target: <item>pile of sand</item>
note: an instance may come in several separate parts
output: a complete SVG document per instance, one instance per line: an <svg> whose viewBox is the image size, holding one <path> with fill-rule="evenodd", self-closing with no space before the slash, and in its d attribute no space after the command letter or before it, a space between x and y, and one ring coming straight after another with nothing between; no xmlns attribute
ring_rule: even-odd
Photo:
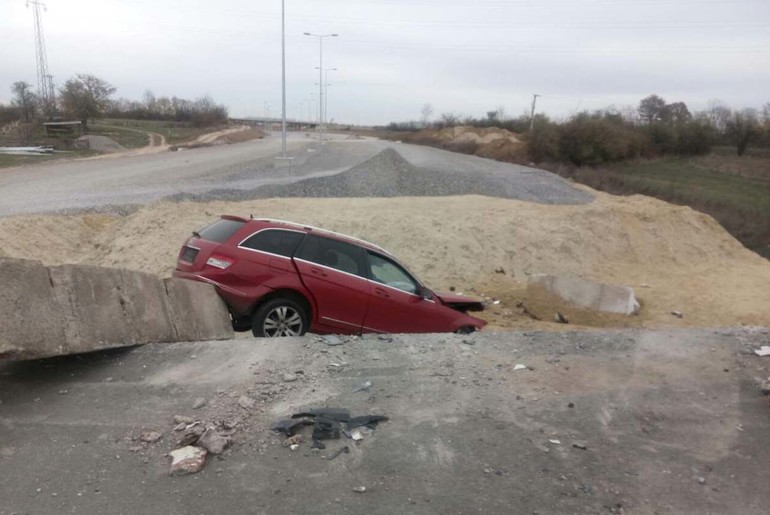
<svg viewBox="0 0 770 515"><path fill-rule="evenodd" d="M471 142L480 145L485 145L498 140L504 140L511 143L521 143L516 135L508 130L496 127L481 128L466 126L457 126L443 129L436 131L436 137L442 140L450 140L457 143Z"/></svg>
<svg viewBox="0 0 770 515"><path fill-rule="evenodd" d="M770 263L744 248L711 218L693 210L642 196L618 197L597 193L595 203L557 206L478 196L419 198L323 199L273 199L236 202L161 202L123 217L109 215L8 217L0 219L0 247L7 256L39 259L47 264L78 263L131 268L167 277L174 266L179 248L192 230L204 227L222 213L293 220L332 229L372 241L390 250L429 285L440 290L451 287L503 300L484 315L498 327L517 327L530 322L515 305L523 299L527 275L534 273L566 274L634 287L643 305L642 316L597 321L596 325L627 326L719 326L745 324L770 325ZM674 309L686 313L682 320L669 315ZM494 273L502 267L506 274Z"/></svg>

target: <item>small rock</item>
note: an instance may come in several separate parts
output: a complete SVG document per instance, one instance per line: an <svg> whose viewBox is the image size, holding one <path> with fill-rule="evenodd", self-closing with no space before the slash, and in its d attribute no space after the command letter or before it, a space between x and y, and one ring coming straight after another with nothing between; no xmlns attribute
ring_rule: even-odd
<svg viewBox="0 0 770 515"><path fill-rule="evenodd" d="M495 269L495 273L505 275L506 273L503 267L498 267L500 268Z"/></svg>
<svg viewBox="0 0 770 515"><path fill-rule="evenodd" d="M238 399L238 403L241 408L246 409L250 409L254 407L256 401L253 399L245 395L243 395Z"/></svg>
<svg viewBox="0 0 770 515"><path fill-rule="evenodd" d="M765 381L763 381L760 385L760 389L763 395L770 395L770 379L769 379Z"/></svg>
<svg viewBox="0 0 770 515"><path fill-rule="evenodd" d="M564 315L559 312L557 312L554 317L554 318L557 323L568 324L570 324L568 320Z"/></svg>
<svg viewBox="0 0 770 515"><path fill-rule="evenodd" d="M198 409L204 407L207 403L206 399L201 397L197 398L196 398L192 406L193 409Z"/></svg>
<svg viewBox="0 0 770 515"><path fill-rule="evenodd" d="M366 491L366 487L364 486L356 486L358 487L353 487L353 489L352 490L357 493L363 493Z"/></svg>
<svg viewBox="0 0 770 515"><path fill-rule="evenodd" d="M289 447L291 451L295 451L299 448L299 444L293 444L289 446Z"/></svg>
<svg viewBox="0 0 770 515"><path fill-rule="evenodd" d="M475 343L473 340L467 339L463 339L462 342L463 344L470 345L475 345Z"/></svg>
<svg viewBox="0 0 770 515"><path fill-rule="evenodd" d="M203 467L207 453L206 449L192 446L186 446L168 453L172 457L172 462L169 473L174 476L192 474L199 472Z"/></svg>
<svg viewBox="0 0 770 515"><path fill-rule="evenodd" d="M678 311L671 311L671 313L670 314L676 317L681 319L684 315L682 312Z"/></svg>
<svg viewBox="0 0 770 515"><path fill-rule="evenodd" d="M363 439L364 438L361 432L357 430L356 430L351 433L351 438L355 441L359 441Z"/></svg>
<svg viewBox="0 0 770 515"><path fill-rule="evenodd" d="M283 375L283 381L286 382L293 382L297 380L298 378L296 374L292 373L287 373Z"/></svg>
<svg viewBox="0 0 770 515"><path fill-rule="evenodd" d="M212 454L217 455L221 454L230 442L228 438L222 436L212 427L208 427L195 444L199 447L202 447Z"/></svg>
<svg viewBox="0 0 770 515"><path fill-rule="evenodd" d="M585 443L579 442L575 442L571 445L575 448L583 450L587 450L587 446Z"/></svg>
<svg viewBox="0 0 770 515"><path fill-rule="evenodd" d="M513 369L513 371L526 370L528 367L526 365L520 364L516 364Z"/></svg>
<svg viewBox="0 0 770 515"><path fill-rule="evenodd" d="M176 424L190 424L194 422L194 418L180 415L175 415L173 418L173 422Z"/></svg>
<svg viewBox="0 0 770 515"><path fill-rule="evenodd" d="M299 434L297 434L287 438L283 443L284 448L285 447L290 447L294 445L297 445L302 442L302 436Z"/></svg>
<svg viewBox="0 0 770 515"><path fill-rule="evenodd" d="M58 391L58 394L63 395L67 394L68 392L68 390L64 389Z"/></svg>
<svg viewBox="0 0 770 515"><path fill-rule="evenodd" d="M561 443L561 441L557 439L548 439L549 443L556 445L560 445Z"/></svg>
<svg viewBox="0 0 770 515"><path fill-rule="evenodd" d="M344 341L338 337L333 335L327 335L322 337L323 340L327 345L332 346L336 346L341 345L345 342Z"/></svg>
<svg viewBox="0 0 770 515"><path fill-rule="evenodd" d="M574 408L575 406L573 402L569 402L567 406L569 408Z"/></svg>
<svg viewBox="0 0 770 515"><path fill-rule="evenodd" d="M704 485L706 482L706 478L704 477L698 477L698 479L697 479L699 484Z"/></svg>
<svg viewBox="0 0 770 515"><path fill-rule="evenodd" d="M160 440L162 436L162 433L158 431L148 430L144 430L140 435L140 441L147 443L154 443Z"/></svg>

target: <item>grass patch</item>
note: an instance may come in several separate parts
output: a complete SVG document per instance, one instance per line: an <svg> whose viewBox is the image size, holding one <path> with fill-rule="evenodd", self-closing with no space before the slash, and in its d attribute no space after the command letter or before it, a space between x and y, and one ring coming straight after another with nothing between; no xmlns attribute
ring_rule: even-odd
<svg viewBox="0 0 770 515"><path fill-rule="evenodd" d="M192 127L185 123L164 121L142 120L104 119L99 121L99 126L107 126L113 129L131 129L141 131L147 133L157 133L165 136L167 144L176 144L192 140L202 135L218 130L221 127L203 127L205 128Z"/></svg>
<svg viewBox="0 0 770 515"><path fill-rule="evenodd" d="M89 126L89 134L107 136L124 147L129 148L140 148L148 145L150 136L147 132L137 129L129 129L122 127L105 125L101 124L94 124Z"/></svg>
<svg viewBox="0 0 770 515"><path fill-rule="evenodd" d="M51 161L66 158L70 158L87 157L100 154L99 152L78 150L77 151L58 153L48 155L34 156L24 156L0 154L0 168L5 168L19 166L32 165Z"/></svg>

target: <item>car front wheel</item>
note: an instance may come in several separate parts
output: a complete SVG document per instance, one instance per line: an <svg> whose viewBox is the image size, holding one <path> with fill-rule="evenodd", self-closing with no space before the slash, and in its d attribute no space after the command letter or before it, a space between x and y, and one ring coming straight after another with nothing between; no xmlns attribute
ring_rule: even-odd
<svg viewBox="0 0 770 515"><path fill-rule="evenodd" d="M308 328L307 316L301 306L291 299L277 298L269 301L258 308L252 317L252 331L255 337L268 337L303 336Z"/></svg>

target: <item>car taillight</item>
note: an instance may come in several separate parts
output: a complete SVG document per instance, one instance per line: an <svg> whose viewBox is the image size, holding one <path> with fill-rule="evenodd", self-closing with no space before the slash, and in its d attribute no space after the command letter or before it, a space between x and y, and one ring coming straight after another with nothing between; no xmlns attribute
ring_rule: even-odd
<svg viewBox="0 0 770 515"><path fill-rule="evenodd" d="M216 256L209 257L206 263L207 265L215 267L221 269L225 269L231 266L235 262L234 259L222 256L218 256L214 255Z"/></svg>

